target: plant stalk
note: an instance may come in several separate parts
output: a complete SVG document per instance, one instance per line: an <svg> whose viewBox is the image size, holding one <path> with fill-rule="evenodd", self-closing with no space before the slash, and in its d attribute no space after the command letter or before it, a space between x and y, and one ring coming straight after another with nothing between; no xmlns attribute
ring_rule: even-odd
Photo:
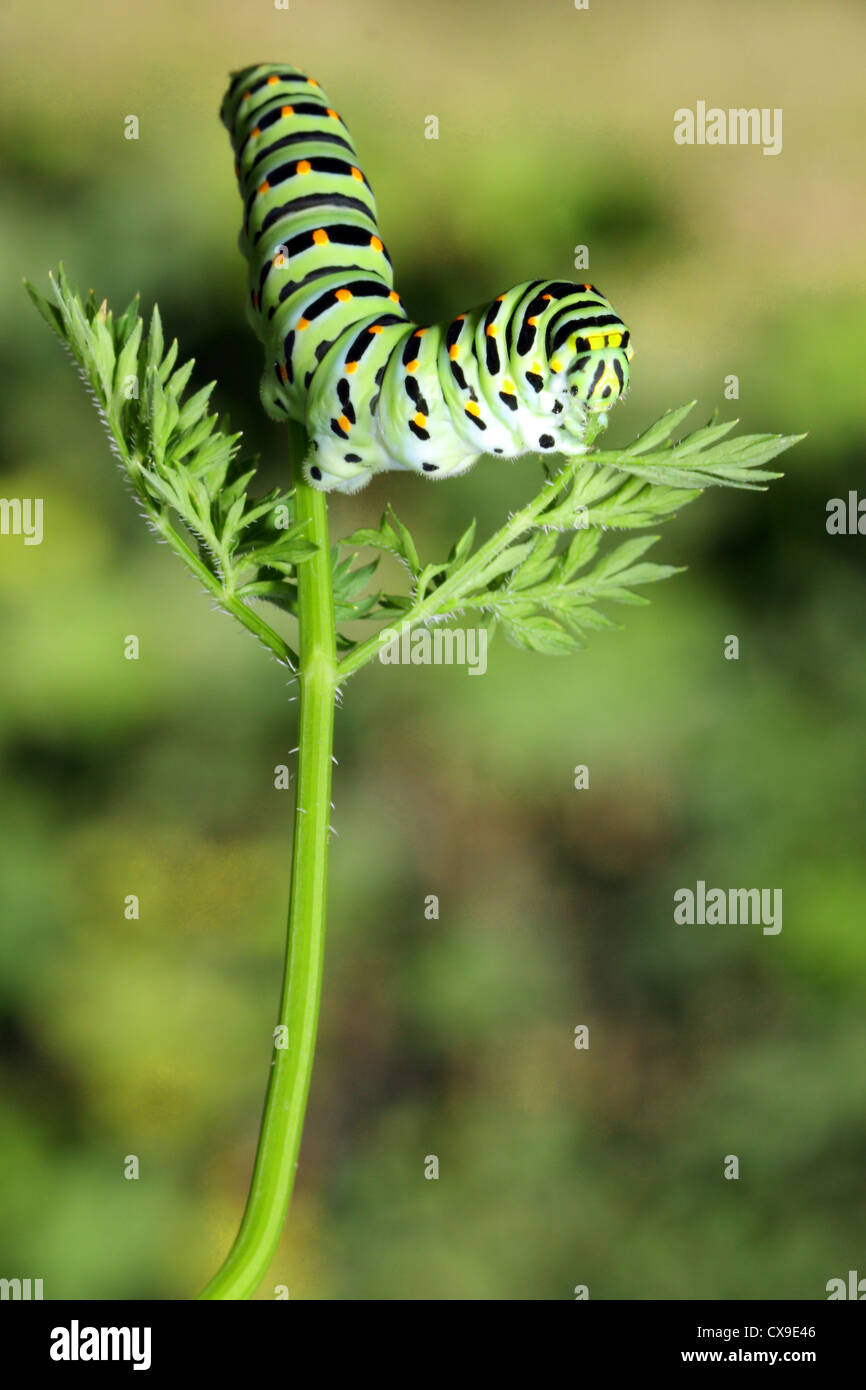
<svg viewBox="0 0 866 1390"><path fill-rule="evenodd" d="M334 708L336 685L336 645L326 495L305 485L296 467L295 519L307 521L306 537L318 545L317 553L297 567L298 592L300 721L292 871L287 946L279 1020L252 1181L240 1229L224 1263L199 1296L203 1299L250 1299L265 1275L277 1246L291 1200L314 1057L322 977L329 839ZM299 449L291 452L300 464L305 440L300 430L292 430Z"/></svg>

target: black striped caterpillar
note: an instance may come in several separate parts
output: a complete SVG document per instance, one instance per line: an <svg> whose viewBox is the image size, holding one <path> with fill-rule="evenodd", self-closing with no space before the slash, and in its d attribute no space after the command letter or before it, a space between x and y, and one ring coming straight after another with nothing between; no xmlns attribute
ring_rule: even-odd
<svg viewBox="0 0 866 1390"><path fill-rule="evenodd" d="M446 323L424 327L411 322L394 287L392 264L378 229L375 201L345 125L315 81L285 65L260 65L234 74L220 113L231 134L245 215L239 244L249 264L251 322L267 353L260 394L269 416L304 423L310 444L303 475L316 488L354 493L380 471L402 469L441 479L462 473L485 453L511 459L528 452L582 454L589 412L603 425L608 410L627 390L631 351L628 328L594 286L550 279L525 282Z"/></svg>

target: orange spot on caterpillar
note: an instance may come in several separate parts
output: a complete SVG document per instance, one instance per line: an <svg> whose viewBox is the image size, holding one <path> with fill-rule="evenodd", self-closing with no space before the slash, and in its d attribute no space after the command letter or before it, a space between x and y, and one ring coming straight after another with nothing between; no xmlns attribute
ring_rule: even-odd
<svg viewBox="0 0 866 1390"><path fill-rule="evenodd" d="M346 433L348 433L350 429L350 422L345 415L341 415L338 420L338 423L341 429Z"/></svg>
<svg viewBox="0 0 866 1390"><path fill-rule="evenodd" d="M382 332L383 328L381 324L374 324L367 329L370 334L378 334Z"/></svg>
<svg viewBox="0 0 866 1390"><path fill-rule="evenodd" d="M537 316L530 316L527 320L528 324L534 327L537 323Z"/></svg>
<svg viewBox="0 0 866 1390"><path fill-rule="evenodd" d="M296 327L298 331L302 331L306 329L309 325L309 320L302 316L298 321Z"/></svg>
<svg viewBox="0 0 866 1390"><path fill-rule="evenodd" d="M426 423L426 417L422 412L418 412L414 415L413 420L414 424L419 427L424 427Z"/></svg>
<svg viewBox="0 0 866 1390"><path fill-rule="evenodd" d="M274 85L278 84L280 79L277 75L270 75L267 80L267 85Z"/></svg>
<svg viewBox="0 0 866 1390"><path fill-rule="evenodd" d="M413 359L413 360L406 364L406 370L408 373L412 373L417 370L419 364L417 359Z"/></svg>
<svg viewBox="0 0 866 1390"><path fill-rule="evenodd" d="M487 327L486 332L487 336L496 337L497 330L495 325L492 324Z"/></svg>
<svg viewBox="0 0 866 1390"><path fill-rule="evenodd" d="M320 84L314 79L308 78L308 84L314 87L319 87Z"/></svg>
<svg viewBox="0 0 866 1390"><path fill-rule="evenodd" d="M253 129L251 133L252 137L256 137L260 136L261 132L260 128L258 126Z"/></svg>
<svg viewBox="0 0 866 1390"><path fill-rule="evenodd" d="M449 356L451 360L456 360L458 353L458 348L457 344L454 344L449 347Z"/></svg>
<svg viewBox="0 0 866 1390"><path fill-rule="evenodd" d="M296 166L296 173L300 175L311 173L311 163L307 160L299 160Z"/></svg>
<svg viewBox="0 0 866 1390"><path fill-rule="evenodd" d="M268 192L270 188L270 184L265 180L263 183L259 185L258 191L260 194L264 194Z"/></svg>
<svg viewBox="0 0 866 1390"><path fill-rule="evenodd" d="M286 105L281 108L281 116L286 117L290 116L294 114L294 107L290 105Z"/></svg>
<svg viewBox="0 0 866 1390"><path fill-rule="evenodd" d="M279 369L280 375L284 383L287 379L288 375L287 368L282 364Z"/></svg>
<svg viewBox="0 0 866 1390"><path fill-rule="evenodd" d="M496 297L496 302L503 302L506 295L502 294Z"/></svg>
<svg viewBox="0 0 866 1390"><path fill-rule="evenodd" d="M327 232L323 229L318 229L313 232L312 240L317 245L323 245L328 244L329 240Z"/></svg>
<svg viewBox="0 0 866 1390"><path fill-rule="evenodd" d="M251 91L248 91L244 93L242 100L245 101L249 99L251 95Z"/></svg>
<svg viewBox="0 0 866 1390"><path fill-rule="evenodd" d="M383 244L380 238L374 235L370 239L370 244L371 248L378 252L383 252Z"/></svg>
<svg viewBox="0 0 866 1390"><path fill-rule="evenodd" d="M330 108L326 108L326 112L327 116L333 119L339 119L338 113L334 110Z"/></svg>
<svg viewBox="0 0 866 1390"><path fill-rule="evenodd" d="M552 296L549 292L542 295L542 299L548 301L552 301Z"/></svg>
<svg viewBox="0 0 866 1390"><path fill-rule="evenodd" d="M351 291L346 288L341 288L335 291L335 298L342 302L347 302L353 298Z"/></svg>
<svg viewBox="0 0 866 1390"><path fill-rule="evenodd" d="M391 291L389 294L389 299L395 302L399 302L400 298L399 294L395 291Z"/></svg>
<svg viewBox="0 0 866 1390"><path fill-rule="evenodd" d="M351 168L351 173L352 177L359 181L363 181L363 175L357 167L353 166Z"/></svg>
<svg viewBox="0 0 866 1390"><path fill-rule="evenodd" d="M346 362L345 367L345 372L348 374L354 373L357 369L358 363L357 361L352 361L350 362Z"/></svg>
<svg viewBox="0 0 866 1390"><path fill-rule="evenodd" d="M416 330L413 336L419 338L423 336L427 332L426 328L421 328Z"/></svg>

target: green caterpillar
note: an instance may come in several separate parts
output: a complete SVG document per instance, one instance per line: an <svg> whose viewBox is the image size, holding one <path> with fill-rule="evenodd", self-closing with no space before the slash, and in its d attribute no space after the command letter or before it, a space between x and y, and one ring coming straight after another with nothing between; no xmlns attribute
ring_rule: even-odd
<svg viewBox="0 0 866 1390"><path fill-rule="evenodd" d="M629 331L609 303L592 285L540 280L519 284L490 303L445 323L421 328L410 321L393 286L392 264L378 230L376 204L344 124L315 81L284 65L259 65L234 74L220 113L231 135L245 214L239 245L249 264L251 322L267 353L260 393L268 415L305 424L311 451L303 472L312 487L351 494L381 471L402 469L441 479L463 473L484 453L511 459L527 452L583 454L588 411L605 423L605 412L626 392L631 352Z"/></svg>

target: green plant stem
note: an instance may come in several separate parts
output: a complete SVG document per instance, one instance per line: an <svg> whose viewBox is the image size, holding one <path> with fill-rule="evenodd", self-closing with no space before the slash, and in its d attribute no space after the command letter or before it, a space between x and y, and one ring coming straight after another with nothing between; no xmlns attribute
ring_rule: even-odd
<svg viewBox="0 0 866 1390"><path fill-rule="evenodd" d="M295 671L298 659L293 650L275 630L261 618L257 611L236 594L229 591L218 577L214 575L174 527L165 512L143 504L148 517L155 530L195 575L221 607L234 617L283 663Z"/></svg>
<svg viewBox="0 0 866 1390"><path fill-rule="evenodd" d="M329 841L334 705L336 686L336 648L326 496L304 485L298 470L295 498L295 518L307 521L306 537L318 545L318 552L298 568L300 726L292 872L286 959L279 1022L287 1033L287 1046L275 1045L251 1187L239 1232L223 1265L199 1296L203 1299L245 1299L252 1296L268 1269L283 1227L291 1197L314 1058L322 975Z"/></svg>

